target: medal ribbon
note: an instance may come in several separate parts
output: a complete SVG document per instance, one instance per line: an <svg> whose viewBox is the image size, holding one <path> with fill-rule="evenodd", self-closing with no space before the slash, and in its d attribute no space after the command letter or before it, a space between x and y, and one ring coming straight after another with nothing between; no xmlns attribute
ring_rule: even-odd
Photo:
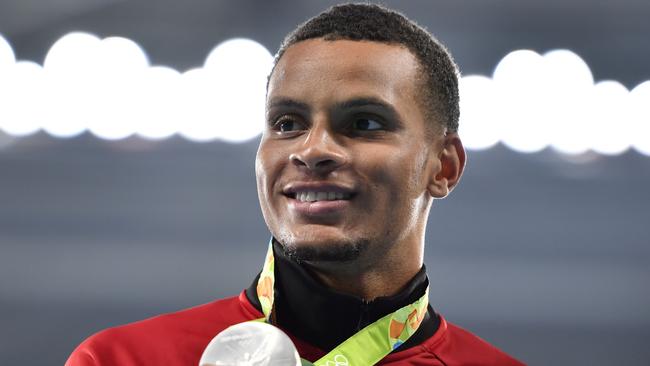
<svg viewBox="0 0 650 366"><path fill-rule="evenodd" d="M416 332L426 314L428 303L428 286L424 295L414 302L403 307L394 312L383 317L358 332L336 347L326 355L313 363L303 360L303 365L326 366L367 366L375 364L401 345ZM265 261L257 286L257 293L265 318L261 318L269 324L274 302L274 285L275 281L274 270L274 257L271 239Z"/></svg>

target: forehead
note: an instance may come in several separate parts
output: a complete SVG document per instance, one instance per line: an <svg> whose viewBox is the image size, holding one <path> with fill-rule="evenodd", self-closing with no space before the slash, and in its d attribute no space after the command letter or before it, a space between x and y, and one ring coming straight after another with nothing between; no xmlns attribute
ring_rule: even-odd
<svg viewBox="0 0 650 366"><path fill-rule="evenodd" d="M270 80L268 92L269 98L278 95L290 97L299 96L304 99L315 98L328 98L339 99L358 94L368 94L385 99L389 102L398 102L401 95L411 99L416 94L418 66L418 62L409 50L401 46L377 42L363 41L310 39L296 43L287 49L276 66Z"/></svg>

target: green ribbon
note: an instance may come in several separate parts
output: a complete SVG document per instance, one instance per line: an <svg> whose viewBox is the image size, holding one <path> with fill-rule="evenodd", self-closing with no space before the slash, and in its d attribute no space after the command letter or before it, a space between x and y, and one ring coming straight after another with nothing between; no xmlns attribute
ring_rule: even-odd
<svg viewBox="0 0 650 366"><path fill-rule="evenodd" d="M374 365L402 344L417 331L427 311L429 290L428 286L424 295L414 302L403 307L394 312L383 317L358 332L336 347L323 357L313 363L303 359L301 365L326 366L365 366ZM274 269L274 257L271 239L264 264L257 286L257 293L265 317L261 319L269 323L274 303L274 286L275 282Z"/></svg>

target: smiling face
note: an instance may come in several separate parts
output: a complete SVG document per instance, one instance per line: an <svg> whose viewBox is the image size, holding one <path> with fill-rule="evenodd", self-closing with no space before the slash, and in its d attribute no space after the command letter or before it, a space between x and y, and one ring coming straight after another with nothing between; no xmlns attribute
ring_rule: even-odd
<svg viewBox="0 0 650 366"><path fill-rule="evenodd" d="M265 220L272 234L291 253L303 260L314 263L362 261L371 264L394 253L421 257L424 231L432 196L431 181L441 170L440 153L443 149L445 137L435 121L427 121L419 98L418 63L411 53L403 47L375 42L361 41L312 39L296 43L289 47L276 66L269 83L267 102L267 123L256 158L256 173L259 199Z"/></svg>

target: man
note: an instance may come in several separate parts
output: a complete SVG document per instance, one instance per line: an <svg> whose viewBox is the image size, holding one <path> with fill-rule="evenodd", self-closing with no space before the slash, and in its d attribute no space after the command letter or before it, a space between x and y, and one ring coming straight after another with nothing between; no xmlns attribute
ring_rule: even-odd
<svg viewBox="0 0 650 366"><path fill-rule="evenodd" d="M84 341L71 356L67 365L197 365L204 348L213 337L231 325L264 318L290 335L302 358L318 364L356 365L518 365L522 364L470 333L448 322L428 305L428 281L423 263L425 225L433 199L445 197L458 183L465 165L465 152L457 132L459 114L457 69L447 51L428 33L398 13L373 5L338 5L303 24L285 39L278 53L267 89L267 122L256 159L258 193L264 218L273 236L262 272L249 288L237 296L101 332ZM358 347L343 359L329 360L333 350L345 349L345 341L352 338ZM366 336L367 329L380 335L378 343Z"/></svg>

